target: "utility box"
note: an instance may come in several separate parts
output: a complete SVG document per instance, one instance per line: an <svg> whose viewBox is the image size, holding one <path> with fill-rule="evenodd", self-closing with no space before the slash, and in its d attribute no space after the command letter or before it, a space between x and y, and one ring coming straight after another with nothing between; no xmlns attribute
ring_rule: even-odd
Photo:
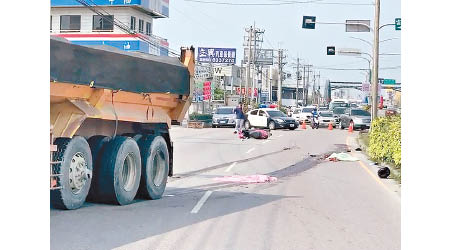
<svg viewBox="0 0 450 250"><path fill-rule="evenodd" d="M227 104L225 105L230 106L238 106L239 102L239 95L231 95L227 96Z"/></svg>

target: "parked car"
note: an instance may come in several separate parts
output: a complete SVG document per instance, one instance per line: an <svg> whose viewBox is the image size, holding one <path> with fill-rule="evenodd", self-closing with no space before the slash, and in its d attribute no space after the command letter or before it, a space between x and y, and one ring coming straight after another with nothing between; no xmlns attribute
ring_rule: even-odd
<svg viewBox="0 0 450 250"><path fill-rule="evenodd" d="M234 108L236 107L226 106L221 106L223 107L218 107L216 111L213 113L212 122L212 126L213 128L217 127L226 126L235 126L235 122L236 116L234 113Z"/></svg>
<svg viewBox="0 0 450 250"><path fill-rule="evenodd" d="M287 115L290 117L292 117L292 115L296 108L295 106L291 106L287 107Z"/></svg>
<svg viewBox="0 0 450 250"><path fill-rule="evenodd" d="M250 110L247 114L247 118L244 123L245 129L249 129L252 127L264 128L268 128L272 130L280 128L287 128L291 130L298 128L299 124L294 118L288 116L284 113L277 109L267 108L263 108L259 109Z"/></svg>
<svg viewBox="0 0 450 250"><path fill-rule="evenodd" d="M299 121L299 118L302 108L301 107L293 109L291 116L293 118L297 121Z"/></svg>
<svg viewBox="0 0 450 250"><path fill-rule="evenodd" d="M319 126L329 126L330 122L335 129L337 123L336 121L338 119L334 117L332 112L327 112L321 111L323 112L319 112L318 120L319 122Z"/></svg>
<svg viewBox="0 0 450 250"><path fill-rule="evenodd" d="M336 122L339 123L340 119L340 116L345 113L345 112L347 108L345 107L336 107L332 110L333 116L334 117L336 118Z"/></svg>
<svg viewBox="0 0 450 250"><path fill-rule="evenodd" d="M367 111L360 109L353 109L349 108L351 109L347 109L343 115L341 115L340 120L339 127L342 129L349 127L352 123L354 129L360 128L361 129L370 128L371 122L371 114Z"/></svg>
<svg viewBox="0 0 450 250"><path fill-rule="evenodd" d="M300 123L304 121L307 123L310 123L311 115L312 117L312 111L317 107L313 106L307 106L294 111L293 115L292 116L296 121Z"/></svg>

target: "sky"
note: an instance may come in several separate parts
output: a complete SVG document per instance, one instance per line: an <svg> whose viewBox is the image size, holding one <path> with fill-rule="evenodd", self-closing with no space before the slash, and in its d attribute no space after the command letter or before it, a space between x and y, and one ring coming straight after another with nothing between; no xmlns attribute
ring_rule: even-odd
<svg viewBox="0 0 450 250"><path fill-rule="evenodd" d="M349 70L343 71L324 68L368 68L367 60L352 56L326 56L326 46L335 46L337 50L341 48L354 48L366 53L372 54L371 45L354 37L373 42L373 33L351 32L345 32L345 24L316 24L316 29L310 30L301 28L302 16L316 16L316 22L332 22L343 23L347 20L370 20L373 27L374 5L353 5L331 4L336 3L371 4L373 0L320 0L315 3L306 3L287 5L251 6L222 5L201 3L184 0L171 0L170 5L170 18L154 20L154 34L168 39L171 48L178 51L181 46L208 47L225 47L237 49L237 63L242 59L245 28L255 24L257 28L265 29L263 48L285 49L288 56L286 70L291 70L297 56L305 63L312 64L315 72L320 72L322 86L327 79L334 81L365 81L366 77L365 73L361 71ZM396 31L394 26L386 26L380 30L380 40L393 39L380 43L380 53L393 53L400 54L400 31ZM395 79L397 83L401 81L400 69L401 56L380 56L380 65L379 78ZM380 25L394 23L395 18L401 17L400 0L381 0L381 6ZM201 0L208 1L234 3L279 3L287 0ZM300 2L306 2L309 0L294 0ZM382 69L394 67L396 69Z"/></svg>

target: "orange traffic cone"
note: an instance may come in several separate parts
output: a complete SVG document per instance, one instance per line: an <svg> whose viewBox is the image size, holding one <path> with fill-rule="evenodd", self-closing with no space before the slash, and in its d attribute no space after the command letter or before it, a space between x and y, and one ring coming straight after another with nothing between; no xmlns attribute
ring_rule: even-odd
<svg viewBox="0 0 450 250"><path fill-rule="evenodd" d="M303 120L302 125L302 129L306 129L306 125L305 120Z"/></svg>
<svg viewBox="0 0 450 250"><path fill-rule="evenodd" d="M353 123L350 123L348 130L349 133L352 133L353 131Z"/></svg>
<svg viewBox="0 0 450 250"><path fill-rule="evenodd" d="M333 127L331 122L330 121L328 128L328 130L333 130Z"/></svg>

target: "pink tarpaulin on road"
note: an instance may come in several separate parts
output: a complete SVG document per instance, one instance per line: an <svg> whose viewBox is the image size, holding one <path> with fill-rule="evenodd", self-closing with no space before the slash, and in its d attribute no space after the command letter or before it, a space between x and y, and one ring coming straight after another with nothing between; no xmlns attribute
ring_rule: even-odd
<svg viewBox="0 0 450 250"><path fill-rule="evenodd" d="M231 176L217 177L213 179L216 181L229 182L248 183L256 183L273 182L277 181L277 178L275 177L270 176L266 175L250 175L246 176L234 175L235 176Z"/></svg>

